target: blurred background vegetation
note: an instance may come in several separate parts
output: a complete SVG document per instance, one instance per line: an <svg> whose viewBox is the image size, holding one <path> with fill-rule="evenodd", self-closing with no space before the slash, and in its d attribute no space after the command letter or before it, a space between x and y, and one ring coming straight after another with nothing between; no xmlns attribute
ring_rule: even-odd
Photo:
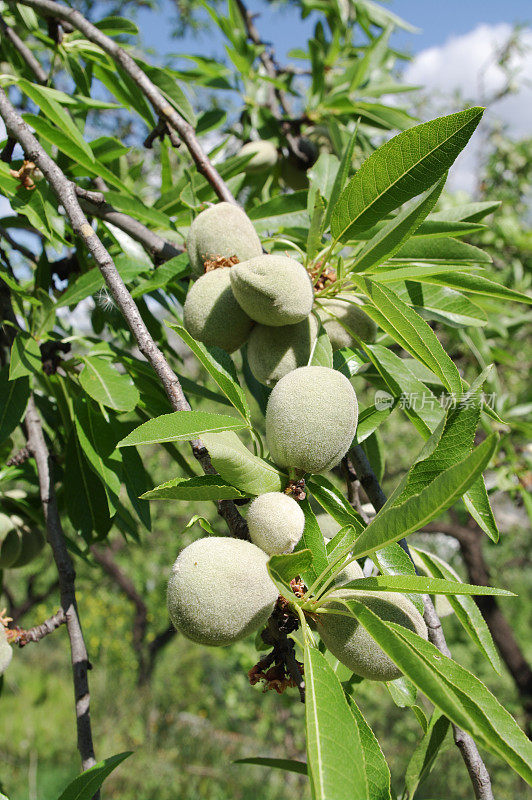
<svg viewBox="0 0 532 800"><path fill-rule="evenodd" d="M291 691L282 696L248 685L247 672L258 658L252 640L227 649L206 649L169 633L164 586L178 550L200 534L198 527L185 528L194 514L203 514L220 533L222 524L204 504L152 503L152 530L127 539L117 532L112 535L109 550L95 543L90 554L77 560L79 606L93 668L91 675L92 713L99 758L126 750L135 751L126 768L118 769L105 783L105 796L125 800L136 798L226 800L276 800L307 795L306 781L294 775L231 763L236 759L254 755L304 759L304 710ZM497 374L490 377L485 391L496 393L499 413L511 413L512 427L503 428L498 460L486 477L502 538L496 546L484 536L483 551L494 585L512 589L519 598L499 600L528 661L532 663L532 580L530 538L532 472L530 371L532 364L529 318L523 308L505 302L484 300L489 322L485 328L438 330L444 345L468 378L490 363L497 364ZM0 788L13 800L54 800L78 770L66 631L61 629L40 643L17 652L3 681L0 724ZM467 240L488 249L494 260L493 268L506 286L522 291L529 289L532 262L531 207L532 140L511 141L501 125L485 129L474 200L501 199L502 208L490 218L488 229ZM389 759L392 775L402 776L421 730L415 716L394 705L385 685L365 682L357 691L360 705ZM22 627L35 624L57 610L57 594L53 569L47 551L27 567L6 573L1 603ZM462 629L451 616L442 623L454 657L488 685L512 714L524 723L523 701L505 667L499 677L469 644ZM383 488L388 492L397 484L423 442L409 422L396 411L379 430L387 462ZM457 750L449 737L436 769L417 792L418 800L467 800L471 791ZM486 754L496 798L524 800L532 794L504 764ZM468 576L455 538L437 533L416 536L416 542L437 549L467 581ZM159 449L142 452L152 487L178 474L175 458ZM198 18L196 4L182 0L174 50L199 25L214 25L203 13ZM117 12L133 14L138 3L75 3L93 17ZM211 388L208 377L184 354L183 372ZM374 390L357 386L363 406L374 402ZM423 94L418 92L410 101L413 114L423 108ZM464 202L463 196L445 195L446 206ZM219 101L206 91L203 100L213 106ZM121 120L125 137L131 132L129 120ZM209 408L209 402L198 400L194 408ZM456 98L448 99L449 108L457 108Z"/></svg>

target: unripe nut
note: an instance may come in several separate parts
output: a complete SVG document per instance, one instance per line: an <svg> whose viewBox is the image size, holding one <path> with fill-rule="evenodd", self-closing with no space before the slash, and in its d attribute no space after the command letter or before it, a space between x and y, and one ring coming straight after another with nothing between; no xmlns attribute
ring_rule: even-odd
<svg viewBox="0 0 532 800"><path fill-rule="evenodd" d="M340 294L333 298L321 300L322 307L317 310L331 343L333 350L352 346L357 343L355 337L366 343L371 343L375 341L378 329L376 324L362 309L362 304L351 295L344 295Z"/></svg>
<svg viewBox="0 0 532 800"><path fill-rule="evenodd" d="M203 211L195 218L190 227L186 243L192 271L195 276L203 275L205 268L205 262L219 258L230 258L234 256L241 262L262 254L262 247L258 236L251 222L243 210L237 206L223 201Z"/></svg>
<svg viewBox="0 0 532 800"><path fill-rule="evenodd" d="M253 322L237 302L231 288L230 269L225 267L213 270L201 276L190 288L185 301L184 310L184 327L197 340L209 346L218 346L230 353L242 346L249 336Z"/></svg>
<svg viewBox="0 0 532 800"><path fill-rule="evenodd" d="M292 497L280 492L270 492L259 496L250 504L246 517L251 541L269 555L288 553L292 552L302 536L305 524L305 516L300 506Z"/></svg>
<svg viewBox="0 0 532 800"><path fill-rule="evenodd" d="M244 169L247 172L262 172L274 167L277 162L278 156L277 148L274 143L267 140L250 141L243 145L237 154L240 157L251 155L251 159L245 164Z"/></svg>
<svg viewBox="0 0 532 800"><path fill-rule="evenodd" d="M361 566L359 565L357 561L353 561L348 564L334 577L334 586L342 586L350 582L364 577L364 573Z"/></svg>
<svg viewBox="0 0 532 800"><path fill-rule="evenodd" d="M401 671L375 641L361 623L353 617L337 614L322 614L318 620L317 627L324 644L339 661L361 677L378 681L388 681L396 679L402 675ZM357 600L365 605L381 619L398 624L416 633L425 639L429 638L427 628L422 617L410 600L401 594L390 592L369 592L357 594ZM346 611L345 605L333 600L325 606L328 610Z"/></svg>
<svg viewBox="0 0 532 800"><path fill-rule="evenodd" d="M10 663L12 656L12 649L7 640L6 629L0 620L0 677L5 672Z"/></svg>
<svg viewBox="0 0 532 800"><path fill-rule="evenodd" d="M230 275L233 292L238 302L247 314L254 320L265 325L274 326L292 325L301 321L310 314L313 303L313 288L309 275L300 263L289 257L277 255L262 255L231 267Z"/></svg>
<svg viewBox="0 0 532 800"><path fill-rule="evenodd" d="M228 537L205 537L190 544L179 555L173 566L168 585L167 599L170 618L177 629L191 641L210 646L226 646L242 639L266 623L276 603L278 592L267 571L268 556L252 543Z"/></svg>
<svg viewBox="0 0 532 800"><path fill-rule="evenodd" d="M275 327L258 324L252 329L247 346L247 354L249 366L255 378L261 383L268 386L273 386L285 375L297 368L308 364L318 331L318 322L315 316L312 314L297 324Z"/></svg>
<svg viewBox="0 0 532 800"><path fill-rule="evenodd" d="M338 371L326 367L310 366L296 369L283 377L272 390L266 410L266 438L272 459L279 467L290 467L309 473L317 473L330 469L340 462L351 444L355 434L358 418L358 404L354 390L347 378Z"/></svg>

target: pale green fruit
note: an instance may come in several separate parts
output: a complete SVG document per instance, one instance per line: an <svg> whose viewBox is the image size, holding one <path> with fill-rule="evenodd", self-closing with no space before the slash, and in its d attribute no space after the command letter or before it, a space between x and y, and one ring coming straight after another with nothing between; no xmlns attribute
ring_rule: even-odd
<svg viewBox="0 0 532 800"><path fill-rule="evenodd" d="M205 537L190 544L179 555L173 566L168 585L167 599L170 618L177 629L188 638L198 643L211 646L222 646L229 645L245 637L265 624L273 610L278 596L278 591L267 570L268 555L250 542L227 537Z"/></svg>
<svg viewBox="0 0 532 800"><path fill-rule="evenodd" d="M265 325L274 326L292 325L301 321L310 314L313 303L313 288L309 275L300 263L289 257L278 255L262 255L231 267L230 275L233 292L237 300L246 313L254 320Z"/></svg>
<svg viewBox="0 0 532 800"><path fill-rule="evenodd" d="M334 583L335 586L341 586L357 579L363 578L364 574L361 566L355 560L349 564L347 564L335 578Z"/></svg>
<svg viewBox="0 0 532 800"><path fill-rule="evenodd" d="M337 614L323 614L318 619L317 628L325 645L336 658L356 674L364 678L379 681L389 681L400 677L402 673L394 663L375 641L364 627L354 618ZM416 633L425 639L428 639L428 632L422 616L408 598L401 594L390 592L369 592L357 594L357 600L365 605L381 619L396 623ZM345 605L333 601L325 605L328 610L346 611Z"/></svg>
<svg viewBox="0 0 532 800"><path fill-rule="evenodd" d="M356 339L353 334L365 343L371 343L375 341L377 333L377 325L362 309L359 301L351 295L339 294L334 298L321 300L322 306L317 310L331 342L333 350L356 345Z"/></svg>
<svg viewBox="0 0 532 800"><path fill-rule="evenodd" d="M305 516L300 506L292 497L280 492L270 492L259 496L250 505L246 517L251 541L269 555L288 553L292 552L302 536L305 524Z"/></svg>
<svg viewBox="0 0 532 800"><path fill-rule="evenodd" d="M277 162L278 154L275 144L267 140L261 140L257 141L252 141L244 144L237 154L240 157L251 155L253 156L246 164L244 168L246 172L262 172L273 168Z"/></svg>
<svg viewBox="0 0 532 800"><path fill-rule="evenodd" d="M262 247L258 236L251 222L243 210L237 206L223 201L203 211L195 218L190 227L186 243L193 274L197 276L204 274L205 262L221 257L229 259L234 256L241 262L262 254Z"/></svg>
<svg viewBox="0 0 532 800"><path fill-rule="evenodd" d="M22 546L22 537L21 532L17 529L12 529L6 535L0 547L0 569L12 567L17 560L21 552Z"/></svg>
<svg viewBox="0 0 532 800"><path fill-rule="evenodd" d="M249 366L255 378L260 382L268 386L273 386L285 375L297 368L308 364L315 343L318 330L318 322L315 316L311 314L298 324L275 327L258 324L253 328L248 341L247 352Z"/></svg>
<svg viewBox="0 0 532 800"><path fill-rule="evenodd" d="M204 274L189 288L184 307L184 327L197 340L209 346L217 346L230 353L242 346L249 336L253 322L237 302L231 288L230 269L225 267L216 269Z"/></svg>
<svg viewBox="0 0 532 800"><path fill-rule="evenodd" d="M319 366L310 366L296 369L283 377L272 390L266 410L266 438L272 459L279 467L291 467L304 472L317 473L330 469L339 463L351 444L355 434L358 418L358 404L354 390L347 378L336 370Z"/></svg>
<svg viewBox="0 0 532 800"><path fill-rule="evenodd" d="M12 649L7 641L7 637L6 630L0 621L0 676L5 672L10 663L12 656Z"/></svg>
<svg viewBox="0 0 532 800"><path fill-rule="evenodd" d="M42 532L38 529L23 528L21 531L21 548L18 556L11 566L13 568L18 568L26 565L36 558L43 549L45 542L45 538Z"/></svg>

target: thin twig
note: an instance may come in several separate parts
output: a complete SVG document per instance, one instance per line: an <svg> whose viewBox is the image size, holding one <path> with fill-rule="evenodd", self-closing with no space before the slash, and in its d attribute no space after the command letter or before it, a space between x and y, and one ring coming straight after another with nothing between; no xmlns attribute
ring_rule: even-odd
<svg viewBox="0 0 532 800"><path fill-rule="evenodd" d="M66 624L67 619L63 607L57 611L57 612L42 623L27 629L15 628L9 629L9 639L11 643L16 644L21 648L29 643L37 643L48 635L58 629L61 625Z"/></svg>
<svg viewBox="0 0 532 800"><path fill-rule="evenodd" d="M474 741L472 737L453 723L453 733L455 743L459 749L469 774L475 795L476 800L493 800L490 776ZM357 476L377 513L386 503L386 497L361 445L355 445L350 452ZM434 608L432 601L428 595L424 595L424 618L427 625L430 640L444 655L451 657L439 618ZM402 546L409 553L408 547L403 540Z"/></svg>
<svg viewBox="0 0 532 800"><path fill-rule="evenodd" d="M153 106L158 118L165 119L170 127L175 130L186 146L199 172L205 177L221 200L236 204L235 198L203 150L195 133L193 126L182 117L169 103L132 57L111 38L104 34L77 10L51 0L23 0L23 4L31 7L38 13L67 21L90 41L99 46L128 76L138 87Z"/></svg>
<svg viewBox="0 0 532 800"><path fill-rule="evenodd" d="M31 50L20 37L13 28L7 25L0 13L0 30L18 52L26 64L34 74L38 83L45 85L48 78L47 74Z"/></svg>
<svg viewBox="0 0 532 800"><path fill-rule="evenodd" d="M90 697L88 679L89 660L78 614L75 585L75 571L66 543L59 514L56 497L50 456L44 437L40 418L33 397L30 396L26 412L25 423L28 439L28 445L35 459L38 475L40 495L47 531L47 537L51 547L59 578L61 605L70 641L77 725L77 742L84 771L96 763L92 735L90 713Z"/></svg>

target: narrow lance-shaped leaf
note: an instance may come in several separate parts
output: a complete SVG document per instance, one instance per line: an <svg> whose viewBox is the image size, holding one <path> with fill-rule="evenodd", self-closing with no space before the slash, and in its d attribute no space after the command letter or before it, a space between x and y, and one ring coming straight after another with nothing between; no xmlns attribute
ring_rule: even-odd
<svg viewBox="0 0 532 800"><path fill-rule="evenodd" d="M178 477L170 480L142 494L140 498L146 500L157 499L198 500L211 500L236 499L253 496L237 489L218 475L202 475L194 477Z"/></svg>
<svg viewBox="0 0 532 800"><path fill-rule="evenodd" d="M378 575L354 580L335 590L335 594L343 596L353 596L354 591L371 591L410 592L447 595L458 595L481 596L487 595L500 596L515 596L513 592L500 588L468 584L449 578L437 578L414 575Z"/></svg>
<svg viewBox="0 0 532 800"><path fill-rule="evenodd" d="M357 256L353 264L349 267L349 271L358 272L368 270L390 258L413 233L432 209L436 203L442 191L446 179L445 175L410 206L406 208L395 217L384 225L366 245Z"/></svg>
<svg viewBox="0 0 532 800"><path fill-rule="evenodd" d="M379 312L378 322L395 340L439 377L450 393L459 398L462 391L462 383L457 367L443 348L436 335L425 321L393 291L387 286L382 285L356 274L355 280L364 293L370 298ZM372 317L372 307L368 305L365 310Z"/></svg>
<svg viewBox="0 0 532 800"><path fill-rule="evenodd" d="M356 541L353 554L357 558L379 549L385 545L398 540L421 528L449 508L469 487L476 478L486 467L495 451L497 438L495 434L489 437L461 461L445 470L418 494L414 495L399 505L390 507L386 504Z"/></svg>
<svg viewBox="0 0 532 800"><path fill-rule="evenodd" d="M494 643L490 632L479 608L473 598L458 594L447 598L465 631L475 644L491 663L496 672L500 673L501 668L499 655ZM456 581L460 578L454 570L440 558L423 550L415 550L429 574L435 577ZM482 587L478 586L478 594L481 594Z"/></svg>
<svg viewBox="0 0 532 800"><path fill-rule="evenodd" d="M192 438L199 437L203 434L227 430L241 430L247 428L248 424L242 420L231 416L207 412L189 410L191 411L180 411L160 416L148 421L132 431L128 436L118 443L118 447L123 447L177 441L185 441Z"/></svg>
<svg viewBox="0 0 532 800"><path fill-rule="evenodd" d="M377 149L362 165L343 192L333 210L331 221L332 236L335 240L353 238L358 233L373 225L400 205L428 188L446 172L466 145L482 116L483 109L477 107L421 124L401 133Z"/></svg>
<svg viewBox="0 0 532 800"><path fill-rule="evenodd" d="M57 800L91 800L97 792L110 773L121 763L133 753L129 751L110 757L99 762L75 778L66 788Z"/></svg>
<svg viewBox="0 0 532 800"><path fill-rule="evenodd" d="M307 762L313 800L369 800L368 783L364 768L364 759L360 736L354 715L350 711L340 682L323 654L306 643L304 665L306 694Z"/></svg>
<svg viewBox="0 0 532 800"><path fill-rule="evenodd" d="M362 603L351 600L345 602L346 606L399 668L427 697L438 708L453 722L470 734L478 743L503 759L528 783L532 785L532 744L511 716L479 679L452 659L444 655L432 644L411 631L395 623L383 621Z"/></svg>
<svg viewBox="0 0 532 800"><path fill-rule="evenodd" d="M183 326L171 323L167 323L171 329L175 331L187 345L205 368L231 403L247 421L250 416L250 410L244 393L238 381L235 368L230 356L219 348L207 347L193 339Z"/></svg>

